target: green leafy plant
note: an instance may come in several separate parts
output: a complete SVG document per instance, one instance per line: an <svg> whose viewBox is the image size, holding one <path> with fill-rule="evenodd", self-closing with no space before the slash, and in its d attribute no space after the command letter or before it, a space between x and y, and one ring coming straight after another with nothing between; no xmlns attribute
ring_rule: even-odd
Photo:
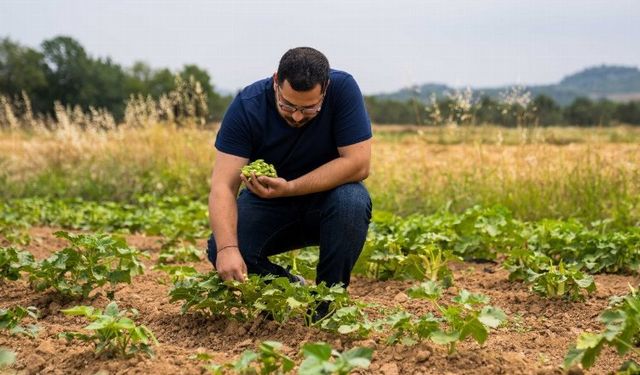
<svg viewBox="0 0 640 375"><path fill-rule="evenodd" d="M30 270L35 262L31 253L19 250L13 247L0 247L0 283L6 279L15 281L21 277L21 272Z"/></svg>
<svg viewBox="0 0 640 375"><path fill-rule="evenodd" d="M502 265L510 272L509 279L524 281L530 284L533 291L543 296L551 298L556 298L565 297L571 300L583 300L585 297L584 293L591 293L595 291L596 287L593 277L580 271L580 265L576 264L566 265L561 261L556 265L551 257L537 251L532 251L524 249L520 249L511 253Z"/></svg>
<svg viewBox="0 0 640 375"><path fill-rule="evenodd" d="M282 344L274 341L265 341L259 344L257 352L250 350L244 351L236 361L220 364L210 363L204 367L213 375L221 375L228 371L241 375L276 374L285 374L289 372L294 368L295 364L292 359L281 352ZM211 361L211 356L201 353L192 358Z"/></svg>
<svg viewBox="0 0 640 375"><path fill-rule="evenodd" d="M78 332L64 332L59 336L70 341L76 339L94 344L97 356L103 353L124 357L128 357L139 352L152 356L154 355L151 344L159 344L151 331L144 325L137 326L129 316L135 317L139 314L135 309L130 311L120 311L115 301L111 301L103 311L89 306L76 306L69 309L61 310L64 314L72 316L85 316L91 323L83 328L93 333L89 334Z"/></svg>
<svg viewBox="0 0 640 375"><path fill-rule="evenodd" d="M43 290L51 288L64 295L72 297L88 297L93 290L108 283L113 286L118 283L131 283L132 277L143 273L144 267L139 258L147 255L134 248L128 247L125 240L121 237L104 234L73 234L62 231L54 233L57 237L67 239L72 245L53 254L48 258L38 263L30 275L30 281L36 290Z"/></svg>
<svg viewBox="0 0 640 375"><path fill-rule="evenodd" d="M36 337L40 329L36 324L30 324L26 326L21 325L22 320L28 317L36 321L38 318L38 312L37 308L30 306L26 308L20 306L16 306L8 309L0 309L0 329L7 329L11 335L20 334L28 336L32 338Z"/></svg>
<svg viewBox="0 0 640 375"><path fill-rule="evenodd" d="M324 283L317 285L302 285L298 283L292 283L286 278L269 276L263 277L252 275L245 282L231 281L223 281L215 271L208 274L202 274L176 281L170 293L171 301L184 301L182 307L183 313L191 309L203 310L212 315L223 316L227 318L242 321L254 319L260 314L266 314L276 321L281 323L296 318L302 318L306 324L321 326L323 319L316 319L315 314L322 305L328 308L327 317L341 308L352 304L345 289L340 286L327 287Z"/></svg>
<svg viewBox="0 0 640 375"><path fill-rule="evenodd" d="M638 355L640 351L637 347L640 342L640 296L635 289L631 288L630 294L614 302L614 305L602 313L599 318L605 326L604 330L599 333L594 333L584 332L580 334L575 344L571 347L564 360L563 367L568 368L579 363L585 368L591 368L604 346L610 346L615 348L619 355L623 355L629 352L632 352Z"/></svg>
<svg viewBox="0 0 640 375"><path fill-rule="evenodd" d="M241 168L241 173L250 180L252 177L252 175L259 176L277 177L277 174L275 168L272 164L267 163L262 159L257 159L251 163Z"/></svg>
<svg viewBox="0 0 640 375"><path fill-rule="evenodd" d="M153 267L153 269L165 272L170 278L171 282L175 284L180 281L183 281L188 278L194 277L198 275L198 273L196 269L190 266L176 265L168 265L160 264Z"/></svg>
<svg viewBox="0 0 640 375"><path fill-rule="evenodd" d="M180 247L171 247L163 249L161 251L158 258L158 264L166 264L179 263L196 262L201 261L201 257L202 251L193 246L182 246Z"/></svg>
<svg viewBox="0 0 640 375"><path fill-rule="evenodd" d="M368 368L374 351L370 348L360 347L353 348L342 353L332 349L330 345L320 342L316 343L305 343L302 348L302 353L305 358L300 365L298 374L303 375L326 375L331 374L346 375L356 368Z"/></svg>
<svg viewBox="0 0 640 375"><path fill-rule="evenodd" d="M0 369L10 366L15 362L16 357L15 353L5 348L0 347Z"/></svg>
<svg viewBox="0 0 640 375"><path fill-rule="evenodd" d="M596 290L596 286L593 277L580 271L575 267L567 267L561 262L557 265L550 265L548 269L539 273L529 270L528 274L527 282L532 283L532 289L537 293L544 296L552 298L557 298L565 296L573 301L584 300L585 296L583 292L591 293Z"/></svg>
<svg viewBox="0 0 640 375"><path fill-rule="evenodd" d="M388 339L390 343L400 342L410 344L422 339L428 339L437 344L448 345L450 354L455 352L457 343L469 337L473 338L481 346L487 339L490 328L496 328L506 320L506 316L501 309L488 305L489 298L480 294L471 293L465 290L461 290L448 306L442 305L437 302L442 297L442 287L434 282L428 281L409 289L408 294L411 298L428 299L442 316L437 318L431 312L415 320L408 312L401 312L390 317L388 321L395 333Z"/></svg>

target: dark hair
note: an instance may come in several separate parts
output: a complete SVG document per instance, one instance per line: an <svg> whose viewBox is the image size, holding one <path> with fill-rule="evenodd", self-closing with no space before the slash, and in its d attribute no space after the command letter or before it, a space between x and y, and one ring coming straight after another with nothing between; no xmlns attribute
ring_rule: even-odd
<svg viewBox="0 0 640 375"><path fill-rule="evenodd" d="M289 50L283 55L279 63L277 74L278 78L278 85L281 85L286 79L295 91L308 91L314 88L319 83L323 92L329 79L329 63L325 55L318 51L310 47L298 47Z"/></svg>

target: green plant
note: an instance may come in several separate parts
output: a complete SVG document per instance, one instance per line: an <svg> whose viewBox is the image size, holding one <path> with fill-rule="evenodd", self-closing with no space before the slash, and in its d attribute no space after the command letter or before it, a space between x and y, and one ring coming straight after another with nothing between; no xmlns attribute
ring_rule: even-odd
<svg viewBox="0 0 640 375"><path fill-rule="evenodd" d="M489 328L496 328L506 320L506 316L501 309L488 305L489 298L480 294L471 293L463 289L452 299L452 303L447 306L437 303L442 295L442 287L434 282L428 281L409 289L408 295L413 298L427 299L431 302L440 314L439 318L430 313L413 320L410 314L403 312L390 317L389 321L395 333L388 339L392 343L399 341L406 343L412 343L418 340L427 338L437 344L448 345L450 354L455 352L457 343L471 337L480 345L484 344L488 336Z"/></svg>
<svg viewBox="0 0 640 375"><path fill-rule="evenodd" d="M527 282L532 283L532 289L537 293L544 296L552 298L557 298L567 296L571 301L584 300L583 290L590 294L596 290L596 286L593 277L580 271L574 266L565 266L562 261L557 265L550 265L547 270L539 273L528 269L528 275Z"/></svg>
<svg viewBox="0 0 640 375"><path fill-rule="evenodd" d="M61 311L66 315L86 317L91 323L83 328L88 331L92 331L91 335L79 332L63 332L59 336L70 341L76 339L94 344L97 356L104 353L125 357L141 352L150 356L154 355L151 344L159 344L151 331L144 325L137 326L128 315L135 317L138 313L135 309L130 311L119 311L116 301L111 301L103 311L89 306L77 306Z"/></svg>
<svg viewBox="0 0 640 375"><path fill-rule="evenodd" d="M596 286L593 277L580 271L580 265L576 264L566 265L561 261L556 265L551 257L536 251L532 251L524 249L519 249L512 252L503 263L503 267L510 272L509 280L517 280L524 281L530 284L532 290L541 295L550 298L566 297L571 300L583 300L585 297L583 292L591 293L596 290Z"/></svg>
<svg viewBox="0 0 640 375"><path fill-rule="evenodd" d="M131 283L132 277L143 273L144 267L139 258L147 255L134 248L128 247L125 240L121 237L104 234L73 234L63 231L59 231L54 234L71 242L70 246L63 249L37 264L30 274L30 281L36 290L42 290L53 287L59 293L72 297L88 297L93 290L108 283L113 286L118 283ZM109 295L113 294L112 290Z"/></svg>
<svg viewBox="0 0 640 375"><path fill-rule="evenodd" d="M579 362L585 368L591 368L604 346L610 346L615 348L619 355L623 355L630 351L638 355L640 351L637 347L640 342L640 296L635 289L631 288L631 293L621 299L614 300L613 306L602 313L599 318L605 326L604 330L599 333L592 333L584 332L580 334L575 344L571 347L564 360L563 365L567 369Z"/></svg>
<svg viewBox="0 0 640 375"><path fill-rule="evenodd" d="M0 247L0 283L6 279L15 281L21 277L21 271L29 271L35 262L31 253L19 250L13 247Z"/></svg>
<svg viewBox="0 0 640 375"><path fill-rule="evenodd" d="M4 348L0 347L0 369L7 367L11 365L15 362L16 357L15 353L11 351Z"/></svg>
<svg viewBox="0 0 640 375"><path fill-rule="evenodd" d="M162 249L159 255L158 260L158 264L182 263L193 262L197 262L201 260L202 251L197 248L193 246L182 246L180 247L171 247Z"/></svg>
<svg viewBox="0 0 640 375"><path fill-rule="evenodd" d="M325 343L320 342L318 343L307 343L303 345L302 350L305 359L300 365L298 374L303 375L327 375L332 374L345 375L350 373L354 368L368 368L373 354L373 350L369 348L359 347L353 348L347 351L340 353L332 349L331 346Z"/></svg>
<svg viewBox="0 0 640 375"><path fill-rule="evenodd" d="M38 320L38 312L37 308L30 306L26 308L20 306L16 306L8 309L0 309L0 329L8 329L10 334L22 334L34 338L36 337L40 329L36 324L30 324L26 327L21 325L20 324L23 319L29 317L34 320Z"/></svg>
<svg viewBox="0 0 640 375"><path fill-rule="evenodd" d="M244 321L255 318L260 314L266 314L276 321L281 323L296 318L301 318L308 325L314 325L321 326L324 319L314 319L314 314L322 306L328 307L328 316L343 307L350 306L351 302L345 289L340 286L327 287L324 283L317 285L302 285L298 283L291 283L287 278L268 276L263 277L252 275L245 282L231 281L223 281L215 271L208 274L201 274L176 281L169 294L172 302L183 301L182 309L183 313L190 309L203 310L212 315L217 315L236 320Z"/></svg>
<svg viewBox="0 0 640 375"><path fill-rule="evenodd" d="M277 177L277 174L275 168L272 164L267 163L262 159L257 159L251 163L241 168L241 173L250 180L252 177L252 175L259 176Z"/></svg>
<svg viewBox="0 0 640 375"><path fill-rule="evenodd" d="M236 361L220 364L210 363L204 367L213 375L223 375L227 369L235 374L246 375L286 374L294 368L295 364L292 359L281 352L282 344L274 341L263 341L258 347L258 352L250 350L244 351ZM199 354L194 356L195 359L204 360L211 360L211 356L204 354Z"/></svg>

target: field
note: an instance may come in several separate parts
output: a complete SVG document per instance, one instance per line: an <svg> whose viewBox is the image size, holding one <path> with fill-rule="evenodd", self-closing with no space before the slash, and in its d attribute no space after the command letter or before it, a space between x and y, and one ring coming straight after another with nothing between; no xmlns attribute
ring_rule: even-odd
<svg viewBox="0 0 640 375"><path fill-rule="evenodd" d="M340 353L357 347L373 349L370 364L362 351L351 372L367 374L494 374L615 373L626 360L639 360L637 342L640 332L640 299L631 290L639 285L640 249L640 130L624 127L600 129L556 128L541 129L376 127L371 174L366 183L374 202L374 218L367 243L353 276L348 298L339 291L325 292L335 301L340 317L309 326L307 308L315 303L304 287L280 284L219 285L202 253L208 233L206 205L215 131L152 126L108 132L85 132L74 129L38 134L17 131L0 134L0 309L0 347L15 354L14 363L0 370L9 373L217 373L208 364L238 363L246 349L258 352L260 343L273 340L282 344L275 355L254 361L254 366L282 366L284 354L309 375L311 356L301 353L303 343L324 342ZM68 332L91 333L86 317L70 315L69 310L81 305L104 309L113 295L120 309L136 309L133 321L148 328L159 342L140 340L137 353L97 352L96 340L66 339L59 335ZM279 259L312 281L316 249L304 249ZM37 313L17 320L12 333L7 312L18 307L36 307ZM234 306L232 310L215 303L214 295ZM575 361L570 361L570 348L579 342ZM85 264L73 256L93 253ZM609 308L609 321L603 323L598 317ZM246 305L233 305L230 295L240 298ZM277 301L264 296L291 293ZM201 305L195 303L180 311L183 304L197 299ZM38 325L38 334L31 334L29 324ZM316 359L316 369L330 364ZM626 302L610 298L626 296ZM608 336L597 335L607 329Z"/></svg>

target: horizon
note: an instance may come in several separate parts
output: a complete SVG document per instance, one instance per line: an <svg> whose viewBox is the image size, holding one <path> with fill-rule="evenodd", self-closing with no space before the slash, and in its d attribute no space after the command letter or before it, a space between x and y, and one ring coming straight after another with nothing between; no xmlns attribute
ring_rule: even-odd
<svg viewBox="0 0 640 375"><path fill-rule="evenodd" d="M285 49L301 45L311 45L326 54L332 67L352 73L366 96L387 93L418 85L435 84L478 89L522 85L533 86L555 84L568 75L601 65L639 68L640 50L633 47L640 38L640 28L631 15L640 13L640 3L628 0L567 2L559 3L549 0L511 2L506 0L413 1L400 0L392 5L382 1L321 1L317 0L300 3L283 0L269 2L243 1L219 1L214 3L198 0L182 2L172 0L157 2L140 0L128 2L63 0L54 2L5 0L0 5L0 36L8 37L22 45L38 49L41 42L59 35L66 35L78 40L91 57L110 58L122 67L131 67L135 61L144 61L155 69L168 68L175 72L186 64L194 64L208 71L216 91L232 93L254 81L271 75ZM285 12L293 3L298 17L292 17Z"/></svg>

